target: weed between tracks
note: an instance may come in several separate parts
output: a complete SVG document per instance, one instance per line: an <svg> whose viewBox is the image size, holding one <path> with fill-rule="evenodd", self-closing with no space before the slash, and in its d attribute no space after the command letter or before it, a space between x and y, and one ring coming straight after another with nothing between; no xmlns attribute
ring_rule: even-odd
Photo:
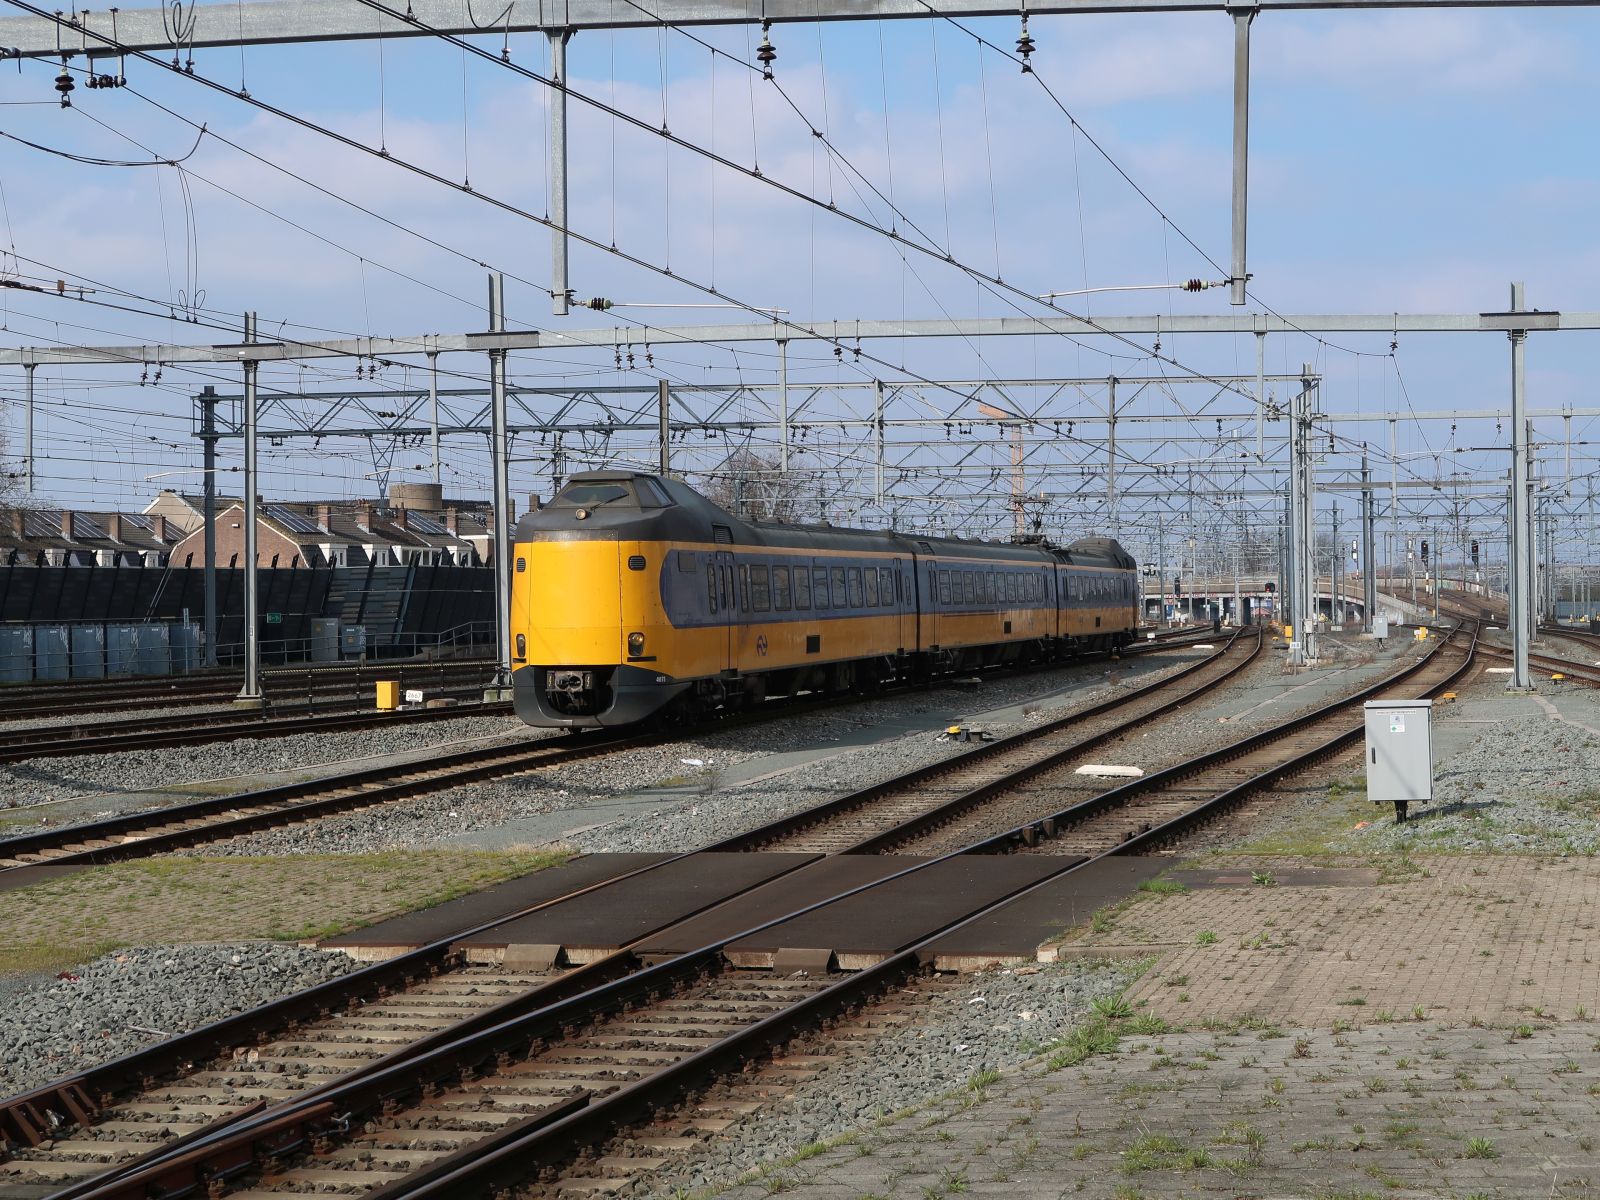
<svg viewBox="0 0 1600 1200"><path fill-rule="evenodd" d="M7 893L0 918L0 972L58 969L131 945L248 940L294 941L325 937L409 911L430 907L503 881L567 861L565 851L512 852L397 851L373 854L161 859L95 868Z"/></svg>

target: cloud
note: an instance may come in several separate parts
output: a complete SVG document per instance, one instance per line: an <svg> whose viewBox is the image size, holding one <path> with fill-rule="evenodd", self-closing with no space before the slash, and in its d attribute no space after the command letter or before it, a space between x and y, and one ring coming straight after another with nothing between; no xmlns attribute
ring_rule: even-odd
<svg viewBox="0 0 1600 1200"><path fill-rule="evenodd" d="M1259 21L1256 26L1253 62L1267 77L1367 91L1375 102L1390 103L1428 91L1495 92L1537 79L1547 81L1571 68L1576 60L1571 44L1535 30L1517 16L1495 12L1398 11L1334 17L1307 17L1292 23Z"/></svg>

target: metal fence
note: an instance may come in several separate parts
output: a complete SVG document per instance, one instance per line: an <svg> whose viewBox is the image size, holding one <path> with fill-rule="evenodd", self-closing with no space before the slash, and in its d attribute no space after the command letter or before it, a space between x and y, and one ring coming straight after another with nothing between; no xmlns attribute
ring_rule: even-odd
<svg viewBox="0 0 1600 1200"><path fill-rule="evenodd" d="M196 568L0 566L0 682L182 673L203 664L204 571ZM273 569L259 570L262 660L269 665L357 658L400 658L432 654L487 653L493 646L493 573L489 568L424 565ZM244 571L236 569L217 570L218 660L222 666L242 663Z"/></svg>

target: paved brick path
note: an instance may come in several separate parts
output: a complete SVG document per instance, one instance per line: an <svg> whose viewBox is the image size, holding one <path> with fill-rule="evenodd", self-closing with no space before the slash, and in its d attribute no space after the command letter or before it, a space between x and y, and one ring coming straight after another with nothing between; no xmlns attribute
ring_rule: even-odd
<svg viewBox="0 0 1600 1200"><path fill-rule="evenodd" d="M1175 1023L1187 1024L1204 1017L1260 1016L1278 1023L1314 1026L1385 1010L1407 1015L1419 1004L1432 1016L1457 1021L1515 1022L1541 1010L1569 1018L1580 1005L1600 1015L1600 862L1589 858L1550 859L1429 856L1401 881L1353 886L1238 886L1200 889L1136 905L1118 917L1112 929L1075 944L1080 949L1126 957L1155 952L1161 957L1129 997ZM1197 944L1207 930L1216 941ZM1235 873L1249 879L1249 863Z"/></svg>
<svg viewBox="0 0 1600 1200"><path fill-rule="evenodd" d="M796 1200L937 1200L949 1196L1131 1199L1135 1197L1246 1197L1336 1200L1431 1197L1590 1197L1600 1194L1600 1120L1596 1120L1597 1025L1570 1023L1508 1042L1508 1032L1468 1027L1442 1029L1427 1021L1380 1025L1336 1035L1325 1029L1300 1036L1272 1028L1128 1038L1120 1052L1052 1073L1036 1066L978 1093L945 1101L820 1155L724 1194L736 1200L764 1200L780 1191Z"/></svg>
<svg viewBox="0 0 1600 1200"><path fill-rule="evenodd" d="M1523 1198L1600 1197L1600 933L1600 863L1587 859L1429 857L1402 878L1380 883L1375 871L1320 872L1275 866L1277 886L1253 885L1247 861L1226 872L1241 883L1140 900L1105 929L1065 948L1064 953L1154 955L1156 964L1128 995L1138 1009L1184 1027L1184 1032L1124 1039L1117 1053L1053 1071L1038 1062L978 1092L965 1093L726 1194L744 1200L785 1192L800 1200L937 1200L956 1195L1025 1197L1258 1197L1264 1200L1366 1200L1377 1197Z"/></svg>

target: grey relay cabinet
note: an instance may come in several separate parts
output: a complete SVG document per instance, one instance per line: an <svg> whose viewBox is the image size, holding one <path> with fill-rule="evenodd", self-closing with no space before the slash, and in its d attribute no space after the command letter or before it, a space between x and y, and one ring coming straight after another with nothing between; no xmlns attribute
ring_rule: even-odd
<svg viewBox="0 0 1600 1200"><path fill-rule="evenodd" d="M1364 706L1365 721L1368 797L1373 802L1402 804L1433 800L1433 765L1431 741L1431 700L1368 701Z"/></svg>

